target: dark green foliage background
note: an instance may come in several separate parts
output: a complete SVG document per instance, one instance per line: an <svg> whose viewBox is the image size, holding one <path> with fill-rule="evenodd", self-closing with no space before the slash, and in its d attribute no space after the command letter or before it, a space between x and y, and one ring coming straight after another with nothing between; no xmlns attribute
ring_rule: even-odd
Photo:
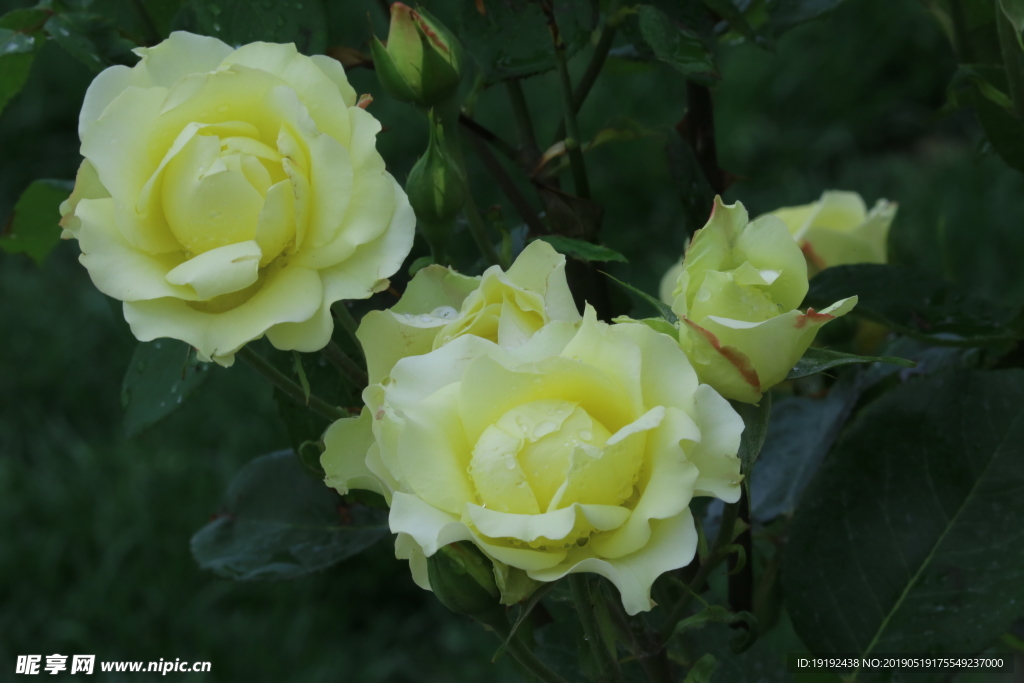
<svg viewBox="0 0 1024 683"><path fill-rule="evenodd" d="M134 439L125 440L119 394L134 346L117 304L96 291L76 259L76 244L63 242L40 268L26 256L0 253L0 622L0 678L10 674L17 654L94 653L101 660L195 659L214 662L208 681L518 681L507 658L493 668L488 662L497 642L475 625L454 616L414 585L388 542L315 576L288 583L234 583L198 569L188 550L190 536L216 513L230 477L251 458L289 446L269 389L245 367L214 371L182 409ZM901 204L890 241L891 260L924 269L955 284L965 293L1012 306L1024 304L1019 262L1024 250L1024 177L985 148L971 111L938 117L956 63L948 42L922 5L914 0L847 0L836 12L783 35L772 54L747 43L722 49L715 103L721 165L739 178L725 198L742 200L752 214L815 199L826 188L858 190L870 204L884 196ZM601 240L631 260L609 267L615 275L651 293L683 247L683 205L670 177L662 140L651 137L606 145L587 155L592 187L606 210ZM0 115L0 222L5 222L22 191L36 178L72 179L78 164L76 116L92 73L51 40L40 50L25 88ZM612 57L581 113L580 125L589 135L625 116L656 129L676 124L686 103L682 81L667 65L644 65ZM371 23L383 35L386 25L372 2L327 2L323 17L298 10L287 26L245 11L246 2L220 2L225 40L275 39L277 31L303 31L313 52L337 44L365 48ZM371 71L357 69L349 75L357 90L377 96L371 110L389 130L379 137L379 147L395 176L402 181L426 142L426 129L415 113L382 94ZM550 73L523 81L543 141L549 140L558 122L556 78ZM192 0L187 14L176 16L172 0L144 0L159 28L205 25L214 4ZM496 89L480 96L473 116L507 138L514 137L503 91ZM132 2L95 0L89 10L131 23ZM482 206L502 202L492 183L481 181L473 188ZM577 74L586 66L586 47L570 63ZM27 4L3 0L0 13Z"/></svg>

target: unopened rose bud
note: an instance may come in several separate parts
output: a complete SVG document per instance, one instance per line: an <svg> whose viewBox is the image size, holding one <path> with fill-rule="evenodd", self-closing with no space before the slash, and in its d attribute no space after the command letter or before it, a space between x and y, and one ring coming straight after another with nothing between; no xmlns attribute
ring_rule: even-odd
<svg viewBox="0 0 1024 683"><path fill-rule="evenodd" d="M455 94L461 79L460 72L461 50L458 40L438 21L425 10L415 10L399 2L391 4L391 20L387 45L374 38L371 46L376 71L381 84L388 93L400 100L428 107L443 101Z"/></svg>
<svg viewBox="0 0 1024 683"><path fill-rule="evenodd" d="M459 166L449 153L443 128L440 124L432 119L430 138L427 150L411 170L405 187L422 232L430 244L437 259L442 261L445 248L452 230L455 218L462 209L465 202L465 181Z"/></svg>
<svg viewBox="0 0 1024 683"><path fill-rule="evenodd" d="M673 312L680 318L679 341L702 382L710 385L727 398L749 403L758 403L763 392L783 380L811 343L820 327L852 310L858 298L845 298L818 312L810 309L803 313L797 308L808 291L807 267L802 253L781 218L766 215L750 223L742 204L726 205L717 197L709 222L693 236L671 295Z"/></svg>
<svg viewBox="0 0 1024 683"><path fill-rule="evenodd" d="M470 617L500 632L509 628L503 609L499 603L499 591L495 581L492 563L473 544L458 542L444 547L427 559L429 585L441 603L454 612Z"/></svg>

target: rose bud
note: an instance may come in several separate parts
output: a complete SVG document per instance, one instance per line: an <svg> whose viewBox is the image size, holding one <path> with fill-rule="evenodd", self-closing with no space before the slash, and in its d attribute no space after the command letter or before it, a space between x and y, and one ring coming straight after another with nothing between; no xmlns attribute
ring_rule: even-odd
<svg viewBox="0 0 1024 683"><path fill-rule="evenodd" d="M397 99L427 107L432 106L454 95L461 80L460 69L461 49L457 39L438 21L423 9L415 10L400 2L391 4L391 23L386 47L375 37L371 45L375 67L380 83L388 93Z"/></svg>

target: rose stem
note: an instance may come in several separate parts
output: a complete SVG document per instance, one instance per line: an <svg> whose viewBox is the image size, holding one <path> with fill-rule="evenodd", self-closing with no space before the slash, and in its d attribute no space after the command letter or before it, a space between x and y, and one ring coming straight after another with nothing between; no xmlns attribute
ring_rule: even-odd
<svg viewBox="0 0 1024 683"><path fill-rule="evenodd" d="M347 378L354 383L358 389L366 386L368 379L366 372L354 361L332 340L320 351L331 365L335 367L343 377Z"/></svg>
<svg viewBox="0 0 1024 683"><path fill-rule="evenodd" d="M583 574L570 574L568 578L572 597L582 625L585 637L588 642L600 675L600 681L621 681L621 673L618 667L618 662L614 659L605 642L598 623L593 599L587 577Z"/></svg>
<svg viewBox="0 0 1024 683"><path fill-rule="evenodd" d="M531 117L521 84L518 79L511 79L506 82L506 89L514 116L517 133L521 147L527 152L528 160L528 166L532 167L540 157L540 150L537 142Z"/></svg>
<svg viewBox="0 0 1024 683"><path fill-rule="evenodd" d="M618 11L606 20L590 61L580 81L573 92L572 105L574 113L578 113L601 72L605 61L609 53L617 30L626 15ZM556 142L565 136L565 121L559 124L554 137Z"/></svg>
<svg viewBox="0 0 1024 683"><path fill-rule="evenodd" d="M491 144L500 152L511 161L517 163L517 151L512 145L492 131L464 113L460 113L458 119L459 124L480 138Z"/></svg>
<svg viewBox="0 0 1024 683"><path fill-rule="evenodd" d="M483 140L473 129L468 129L469 133L468 138L470 144L484 165L494 178L498 185L510 201L515 209L529 228L531 234L535 236L548 233L534 208L520 192L518 188L502 166L500 161L495 157Z"/></svg>
<svg viewBox="0 0 1024 683"><path fill-rule="evenodd" d="M662 628L661 639L663 646L672 635L676 625L683 616L687 608L695 595L699 594L711 573L729 554L722 550L732 543L733 530L739 511L739 503L732 503L724 506L719 532L712 550L705 561L701 563L696 573L689 583L690 592L684 595L680 599L672 608Z"/></svg>
<svg viewBox="0 0 1024 683"><path fill-rule="evenodd" d="M486 227L471 194L467 188L465 205L463 211L468 223L470 232L478 248L489 263L501 265L507 270L510 264L502 264L501 259L487 235Z"/></svg>
<svg viewBox="0 0 1024 683"><path fill-rule="evenodd" d="M568 683L565 679L550 669L527 647L517 637L513 637L509 642L506 650L530 673L543 683Z"/></svg>
<svg viewBox="0 0 1024 683"><path fill-rule="evenodd" d="M340 418L349 417L346 411L331 405L317 396L310 394L307 401L306 394L300 385L294 382L275 368L263 357L248 347L243 347L235 354L284 393L297 403L308 406L315 413L332 422Z"/></svg>
<svg viewBox="0 0 1024 683"><path fill-rule="evenodd" d="M656 636L645 627L643 635L644 641L642 646L633 630L620 602L613 597L606 601L611 619L616 629L645 673L650 683L671 683L672 678L665 650L660 647L660 642ZM607 586L606 582L601 584Z"/></svg>
<svg viewBox="0 0 1024 683"><path fill-rule="evenodd" d="M566 132L565 145L569 158L574 180L575 194L584 199L590 199L590 190L580 144L581 140L573 103L573 91L568 68L565 45L557 25L552 0L543 0L541 6L547 17L547 21L554 45L556 62L562 98Z"/></svg>
<svg viewBox="0 0 1024 683"><path fill-rule="evenodd" d="M361 344L356 334L359 324L352 315L344 301L340 302L331 309L337 320L342 326L355 345L357 355L361 358L365 357Z"/></svg>

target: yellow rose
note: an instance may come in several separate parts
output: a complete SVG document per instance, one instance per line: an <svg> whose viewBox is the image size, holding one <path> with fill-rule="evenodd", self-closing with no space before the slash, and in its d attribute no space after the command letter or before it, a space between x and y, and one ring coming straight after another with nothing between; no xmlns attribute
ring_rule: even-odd
<svg viewBox="0 0 1024 683"><path fill-rule="evenodd" d="M391 506L390 527L397 534L396 555L409 561L416 582L429 589L425 558L454 541L473 541L494 563L497 576L515 567L536 581L551 582L573 572L595 572L616 584L629 614L651 609L650 587L659 574L687 565L695 554L697 536L689 505L693 495L716 496L732 503L739 499L740 463L737 454L743 422L727 401L707 385L702 385L674 339L640 324L602 324L589 306L581 323L555 320L543 325L520 345L503 345L474 334L460 334L427 353L398 359L386 384L371 385L363 395L368 408L358 417L338 421L326 432L323 460L327 483L341 491L364 487L384 494Z"/></svg>
<svg viewBox="0 0 1024 683"><path fill-rule="evenodd" d="M61 207L65 237L78 238L85 266L98 289L124 303L124 315L140 341L170 336L196 346L202 357L229 366L237 349L265 334L276 348L315 352L329 341L333 326L329 305L338 300L365 298L385 285L411 249L415 220L403 190L387 172L374 143L381 124L361 108L339 62L323 56L305 57L291 45L255 43L235 49L216 39L177 31L156 47L136 49L142 60L132 68L114 66L99 74L87 91L78 125L84 159L73 194Z"/></svg>
<svg viewBox="0 0 1024 683"><path fill-rule="evenodd" d="M825 191L817 202L801 206L781 208L768 214L780 218L803 251L812 274L830 266L860 263L886 263L886 248L888 232L897 210L897 205L882 199L869 211L858 193L845 191Z"/></svg>
<svg viewBox="0 0 1024 683"><path fill-rule="evenodd" d="M819 327L853 309L857 297L846 298L818 312L808 308L806 314L797 309L808 290L807 268L803 255L784 224L776 216L764 216L751 223L742 204L724 205L718 196L708 223L695 234L688 248L672 296L672 311L680 318L679 342L701 379L727 398L750 403L758 402L763 392L783 380L810 345Z"/></svg>
<svg viewBox="0 0 1024 683"><path fill-rule="evenodd" d="M444 267L432 265L417 272L398 303L389 310L369 312L363 317L357 335L365 351L370 383L381 383L399 359L428 352L464 334L472 334L506 346L521 345L544 325L553 320L575 322L581 319L567 284L565 273L565 258L545 242L538 240L527 246L506 274L499 266L492 266L479 277L468 277Z"/></svg>

